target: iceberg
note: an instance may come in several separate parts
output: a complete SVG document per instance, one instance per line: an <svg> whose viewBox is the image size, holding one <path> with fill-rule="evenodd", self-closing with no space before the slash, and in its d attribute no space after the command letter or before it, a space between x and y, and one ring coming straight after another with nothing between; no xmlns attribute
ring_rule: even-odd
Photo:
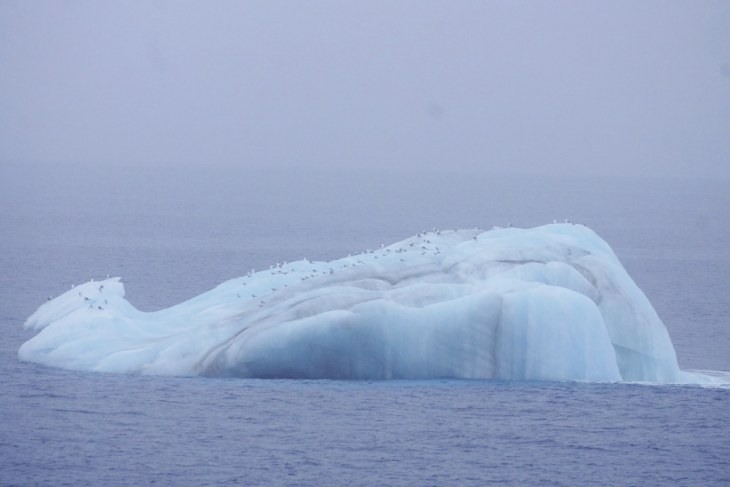
<svg viewBox="0 0 730 487"><path fill-rule="evenodd" d="M465 378L522 380L640 381L667 383L684 381L686 373L680 371L669 333L644 294L631 279L608 244L585 225L565 223L527 229L513 228L438 230L424 232L393 244L328 262L299 261L275 265L226 282L186 302L155 312L141 312L124 299L124 287L119 277L82 284L43 304L26 320L25 327L38 332L17 351L20 360L69 369L155 375L274 378L343 379L400 379Z"/></svg>

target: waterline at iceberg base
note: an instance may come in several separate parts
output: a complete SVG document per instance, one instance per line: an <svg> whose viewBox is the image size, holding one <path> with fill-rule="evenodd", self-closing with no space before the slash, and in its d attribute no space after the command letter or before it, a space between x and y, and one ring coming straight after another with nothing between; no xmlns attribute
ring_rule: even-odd
<svg viewBox="0 0 730 487"><path fill-rule="evenodd" d="M663 383L703 381L702 376L681 371L668 332L645 295L630 278L607 243L586 226L565 223L527 229L509 228L427 231L394 244L329 262L295 261L233 279L183 303L155 312L141 312L124 299L124 288L119 277L82 284L43 304L24 324L38 333L19 348L19 359L69 369L157 375L273 378L358 379L488 378L518 380L641 381Z"/></svg>

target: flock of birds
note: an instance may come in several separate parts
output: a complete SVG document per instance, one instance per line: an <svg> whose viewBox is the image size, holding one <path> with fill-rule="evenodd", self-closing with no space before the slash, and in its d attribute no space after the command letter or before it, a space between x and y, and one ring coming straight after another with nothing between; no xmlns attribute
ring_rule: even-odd
<svg viewBox="0 0 730 487"><path fill-rule="evenodd" d="M375 260L382 259L398 255L400 262L406 262L407 254L416 251L422 256L430 255L437 255L441 254L441 249L430 240L432 235L441 235L446 232L433 227L431 231L424 230L415 236L402 242L408 245L395 247L381 243L378 249L369 248L354 254L348 254L346 258L324 262L315 262L305 257L301 261L289 264L285 262L271 265L267 272L274 276L285 276L289 274L299 274L299 280L303 282L312 279L333 275L342 270L351 269L364 265ZM251 269L242 280L241 284L246 287L249 280L256 275L255 269ZM263 307L266 303L261 293L250 293L251 298L259 299L258 307ZM270 286L270 292L266 293L267 297L283 288L289 287L287 283L283 283L280 288ZM472 240L478 240L479 227L475 227L471 232L477 232L472 236ZM243 298L241 292L236 292L236 298ZM451 232L458 233L460 229L455 229Z"/></svg>
<svg viewBox="0 0 730 487"><path fill-rule="evenodd" d="M291 274L297 274L301 282L326 276L331 276L342 270L353 269L379 259L386 259L397 255L400 263L406 262L408 257L414 254L424 256L441 254L441 249L431 239L451 233L469 232L471 239L477 241L482 230L478 227L468 230L441 230L435 227L430 231L424 230L412 237L402 241L398 247L390 246L381 243L379 249L367 249L354 255L350 254L345 258L324 262L314 262L305 257L300 261L292 263L283 262L269 266L268 273L273 276L282 277ZM253 292L247 293L240 290L236 292L236 298L243 298L245 294L250 294L250 298L259 300L258 307L263 308L266 304L264 297L268 297L286 287L294 280L290 277L282 279L278 287L274 285L262 290L259 285ZM93 299L79 290L78 297L88 304L89 309L105 310L101 303L99 299ZM244 277L239 279L243 287L254 287L248 285L253 281L258 281L261 273L252 268ZM101 283L96 290L101 298L105 287ZM105 297L103 305L108 305L108 301ZM494 226L493 229L500 229L506 227ZM508 223L506 228L511 228L512 224ZM71 284L71 289L76 288L75 284ZM566 219L565 223L574 224ZM49 302L54 297L48 296ZM92 277L89 282L95 282Z"/></svg>

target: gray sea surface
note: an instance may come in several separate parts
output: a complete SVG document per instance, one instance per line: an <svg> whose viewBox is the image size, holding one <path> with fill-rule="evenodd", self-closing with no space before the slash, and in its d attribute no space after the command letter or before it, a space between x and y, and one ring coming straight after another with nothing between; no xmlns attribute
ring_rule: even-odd
<svg viewBox="0 0 730 487"><path fill-rule="evenodd" d="M235 168L127 167L4 164L0 169L0 349L1 382L0 485L483 485L497 483L520 485L730 485L730 389L693 386L484 381L389 381L379 382L256 380L148 377L66 371L17 361L17 348L33 334L21 328L24 321L47 297L57 295L77 283L110 275L123 277L129 301L144 311L159 309L186 300L230 278L285 260L331 259L405 238L425 229L507 225L528 227L565 219L589 225L608 242L666 323L682 368L730 372L730 196L726 181L637 180L520 176L454 172L257 170Z"/></svg>

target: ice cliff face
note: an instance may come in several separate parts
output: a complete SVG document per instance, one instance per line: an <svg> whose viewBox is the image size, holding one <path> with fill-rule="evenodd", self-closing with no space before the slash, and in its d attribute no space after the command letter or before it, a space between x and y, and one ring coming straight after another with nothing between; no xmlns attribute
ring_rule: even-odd
<svg viewBox="0 0 730 487"><path fill-rule="evenodd" d="M26 322L26 326L40 332L19 349L19 359L65 368L127 373L278 378L381 379L400 378L497 378L504 379L675 382L680 375L675 352L665 327L643 293L630 278L608 245L583 225L555 224L531 229L457 230L424 232L395 244L330 262L296 261L229 281L189 301L158 312L142 313L125 301L123 286L118 278L83 284L42 305Z"/></svg>

